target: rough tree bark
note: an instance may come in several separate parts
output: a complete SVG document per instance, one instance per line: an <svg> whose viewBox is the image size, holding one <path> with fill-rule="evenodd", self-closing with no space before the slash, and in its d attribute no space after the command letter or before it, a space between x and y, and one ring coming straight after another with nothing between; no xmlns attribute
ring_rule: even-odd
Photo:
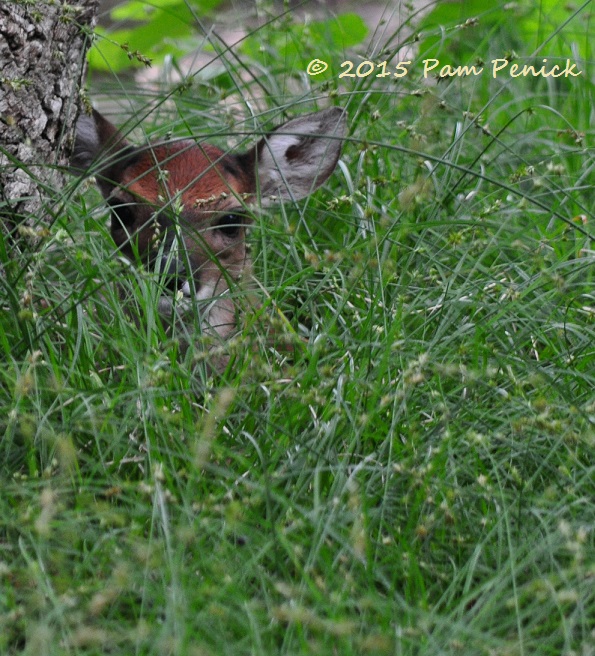
<svg viewBox="0 0 595 656"><path fill-rule="evenodd" d="M5 233L19 227L21 233L32 235L52 221L52 191L60 190L64 183L64 172L59 168L66 164L72 140L74 126L79 110L79 91L85 71L85 57L98 9L98 0L0 0L0 218Z"/></svg>

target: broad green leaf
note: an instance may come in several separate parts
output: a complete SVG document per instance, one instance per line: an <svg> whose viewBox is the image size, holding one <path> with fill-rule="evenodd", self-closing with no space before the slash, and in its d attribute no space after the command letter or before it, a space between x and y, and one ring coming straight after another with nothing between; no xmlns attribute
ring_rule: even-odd
<svg viewBox="0 0 595 656"><path fill-rule="evenodd" d="M148 31L142 28L134 30L123 30L109 34L99 28L95 31L98 37L88 54L89 65L92 70L118 72L130 68L144 67L142 58L146 58L153 64L161 63L167 54L179 55L184 53L174 43L155 40L153 30Z"/></svg>
<svg viewBox="0 0 595 656"><path fill-rule="evenodd" d="M459 0L446 3L440 3L424 18L419 27L422 37L419 49L421 57L438 57L442 55L450 61L444 63L465 64L476 57L490 55L490 48L496 44L503 52L497 53L497 57L505 57L507 49L516 50L521 57L531 55L541 43L548 42L540 51L544 56L561 57L572 56L571 46L577 46L581 57L588 60L590 56L593 30L585 29L586 22L584 12L561 31L561 27L571 18L576 8L570 3L561 3L556 0L520 0L514 3L501 3L490 6L481 0Z"/></svg>
<svg viewBox="0 0 595 656"><path fill-rule="evenodd" d="M118 18L141 19L145 21L138 26L127 29L114 31L98 28L96 32L98 38L89 53L88 60L90 69L117 72L128 68L144 65L133 55L138 51L140 56L148 59L157 64L161 62L166 55L182 55L187 51L180 44L195 31L196 20L195 16L196 12L203 14L217 6L221 0L196 0L192 2L181 0L154 0L150 5L136 0L116 8L112 15L117 14Z"/></svg>
<svg viewBox="0 0 595 656"><path fill-rule="evenodd" d="M352 13L347 13L325 21L316 21L306 24L292 25L282 31L267 35L267 49L262 49L263 37L261 32L246 38L241 47L242 53L267 64L275 60L287 71L298 70L305 70L308 63L315 58L328 59L342 54L344 50L362 42L366 36L368 31L365 23L359 15ZM329 66L326 76L334 74ZM323 79L326 74L322 74L318 79Z"/></svg>
<svg viewBox="0 0 595 656"><path fill-rule="evenodd" d="M128 20L139 21L145 21L150 18L156 10L173 6L180 4L179 0L154 0L147 2L140 0L134 0L117 6L111 11L110 15L113 20L120 21Z"/></svg>
<svg viewBox="0 0 595 656"><path fill-rule="evenodd" d="M146 20L152 16L156 10L167 8L182 4L186 5L195 11L200 15L204 15L210 12L220 4L222 0L190 0L181 4L180 0L131 0L114 8L109 15L115 20L133 20L142 21Z"/></svg>

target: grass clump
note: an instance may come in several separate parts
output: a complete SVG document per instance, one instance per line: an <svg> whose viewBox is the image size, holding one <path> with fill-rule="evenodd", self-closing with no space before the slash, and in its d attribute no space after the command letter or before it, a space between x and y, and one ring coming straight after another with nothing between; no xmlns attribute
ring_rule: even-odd
<svg viewBox="0 0 595 656"><path fill-rule="evenodd" d="M393 34L379 32L347 54L335 49L329 75L319 81L278 62L279 29L294 34L287 19L253 28L241 58L222 50L219 76L172 81L166 76L150 102L158 134L216 130L220 143L303 103L313 107L328 97L350 113L350 133L339 168L324 189L298 207L286 206L257 216L251 239L265 313L248 313L246 330L227 345L233 362L221 376L210 372L199 344L184 351L181 339L158 319L159 276L122 260L110 239L100 195L75 183L62 193L65 210L38 251L11 262L2 281L0 327L0 476L0 653L13 654L524 654L589 654L593 644L595 376L593 206L592 52L582 50L593 34L587 5L554 25L543 18L536 49L579 60L586 75L573 79L476 77L422 80L422 61L443 52L486 60L519 51L537 9L525 1L469 16L427 15L418 42L406 24ZM414 51L408 77L338 79L341 61L388 60L405 45ZM268 345L264 316L294 345L292 358ZM130 105L143 114L148 100L129 91Z"/></svg>

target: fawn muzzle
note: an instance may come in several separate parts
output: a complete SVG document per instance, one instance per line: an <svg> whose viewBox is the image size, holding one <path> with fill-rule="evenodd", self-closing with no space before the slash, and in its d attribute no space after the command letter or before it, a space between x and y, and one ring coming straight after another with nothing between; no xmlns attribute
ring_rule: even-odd
<svg viewBox="0 0 595 656"><path fill-rule="evenodd" d="M238 313L234 299L235 289L252 267L246 245L247 204L268 207L280 202L294 202L309 195L329 177L337 164L346 130L345 112L334 107L288 121L260 139L254 147L243 153L226 152L210 144L194 139L166 141L135 147L106 119L96 111L79 118L71 167L74 173L95 173L98 185L111 210L111 230L114 241L124 255L157 269L165 288L172 293L173 298L160 300L159 309L170 313L180 296L199 312L201 329L225 339L236 330Z"/></svg>

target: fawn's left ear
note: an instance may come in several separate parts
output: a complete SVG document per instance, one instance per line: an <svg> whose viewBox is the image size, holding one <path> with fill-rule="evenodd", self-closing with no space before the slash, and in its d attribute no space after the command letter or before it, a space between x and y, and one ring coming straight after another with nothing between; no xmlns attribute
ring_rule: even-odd
<svg viewBox="0 0 595 656"><path fill-rule="evenodd" d="M126 141L115 126L106 119L97 111L93 109L91 114L81 113L77 122L74 147L70 162L70 166L73 172L81 174L91 167L94 162L98 162L100 158L116 153L128 145Z"/></svg>
<svg viewBox="0 0 595 656"><path fill-rule="evenodd" d="M346 130L345 112L337 106L326 110L294 119L280 126L259 142L255 148L256 154L256 165L262 204L266 204L271 195L282 200L298 200L309 195L327 180L337 164Z"/></svg>
<svg viewBox="0 0 595 656"><path fill-rule="evenodd" d="M132 147L114 125L95 110L90 114L81 114L77 122L75 141L72 155L70 161L70 172L76 175L91 174L97 176L97 183L106 199L114 188L126 163Z"/></svg>

